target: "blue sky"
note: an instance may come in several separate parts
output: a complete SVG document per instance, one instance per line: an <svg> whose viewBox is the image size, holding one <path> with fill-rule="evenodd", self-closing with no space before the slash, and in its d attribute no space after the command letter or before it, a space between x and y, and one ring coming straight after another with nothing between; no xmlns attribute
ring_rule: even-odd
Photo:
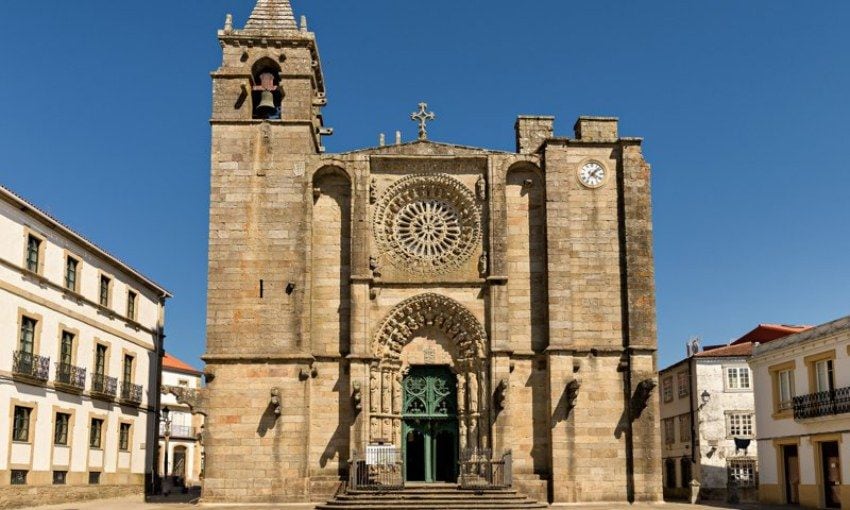
<svg viewBox="0 0 850 510"><path fill-rule="evenodd" d="M567 137L578 114L620 116L620 134L645 137L645 154L652 164L660 359L662 367L683 356L685 339L698 334L705 343L726 343L761 322L817 324L850 313L849 166L847 162L850 74L850 2L826 2L816 5L789 1L637 2L541 0L523 3L508 0L403 2L397 0L294 2L297 13L306 15L319 40L330 100L324 118L337 132L325 142L331 153L376 144L378 133L402 130L406 140L416 136L408 115L422 99L439 115L429 132L435 140L512 150L514 117L519 114L555 114L557 134ZM0 22L3 62L0 84L0 181L55 215L173 291L167 314L167 350L198 366L204 340L209 151L210 73L221 60L215 33L230 11L240 27L251 10L253 0L150 0L143 2L42 0L6 2Z"/></svg>

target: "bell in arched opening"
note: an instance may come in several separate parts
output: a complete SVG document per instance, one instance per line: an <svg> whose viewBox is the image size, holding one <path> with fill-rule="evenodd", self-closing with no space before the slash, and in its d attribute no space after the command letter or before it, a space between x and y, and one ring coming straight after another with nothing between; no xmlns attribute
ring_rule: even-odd
<svg viewBox="0 0 850 510"><path fill-rule="evenodd" d="M255 105L253 115L254 119L280 119L280 105L282 96L280 88L276 82L274 73L267 71L263 71L257 76L253 88Z"/></svg>

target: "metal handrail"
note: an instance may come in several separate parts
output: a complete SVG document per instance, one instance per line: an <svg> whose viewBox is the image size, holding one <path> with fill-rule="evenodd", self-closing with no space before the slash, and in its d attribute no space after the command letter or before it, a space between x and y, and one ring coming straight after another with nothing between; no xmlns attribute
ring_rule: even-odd
<svg viewBox="0 0 850 510"><path fill-rule="evenodd" d="M142 399L143 389L141 385L134 384L129 382L123 382L121 386L121 400L128 402L135 403L140 403Z"/></svg>
<svg viewBox="0 0 850 510"><path fill-rule="evenodd" d="M49 368L50 358L37 355L24 351L13 351L13 374L22 376L42 382L46 382L49 377Z"/></svg>
<svg viewBox="0 0 850 510"><path fill-rule="evenodd" d="M92 375L91 388L92 393L112 398L116 397L117 391L117 378L95 373Z"/></svg>
<svg viewBox="0 0 850 510"><path fill-rule="evenodd" d="M85 368L80 367L67 363L55 362L55 383L58 384L81 391L83 391L85 387L86 374L87 372Z"/></svg>
<svg viewBox="0 0 850 510"><path fill-rule="evenodd" d="M831 390L793 397L794 420L799 420L841 414L850 412L850 387L846 387L835 390Z"/></svg>
<svg viewBox="0 0 850 510"><path fill-rule="evenodd" d="M468 448L463 450L461 454L459 484L461 489L487 489L508 488L512 486L512 450L506 450L499 459L494 458L491 449Z"/></svg>
<svg viewBox="0 0 850 510"><path fill-rule="evenodd" d="M349 475L348 490L379 491L399 490L404 488L404 468L403 455L401 449L396 447L383 447L368 450L366 456L357 456L356 451L349 461Z"/></svg>

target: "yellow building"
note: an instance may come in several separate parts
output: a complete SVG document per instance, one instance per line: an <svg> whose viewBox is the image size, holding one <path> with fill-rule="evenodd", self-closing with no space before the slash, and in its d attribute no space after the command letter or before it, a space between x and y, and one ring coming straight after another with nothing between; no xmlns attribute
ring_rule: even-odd
<svg viewBox="0 0 850 510"><path fill-rule="evenodd" d="M850 508L850 316L848 316L772 342L755 346L750 363L754 375L760 473L759 493L761 501L768 503L798 504L812 508Z"/></svg>

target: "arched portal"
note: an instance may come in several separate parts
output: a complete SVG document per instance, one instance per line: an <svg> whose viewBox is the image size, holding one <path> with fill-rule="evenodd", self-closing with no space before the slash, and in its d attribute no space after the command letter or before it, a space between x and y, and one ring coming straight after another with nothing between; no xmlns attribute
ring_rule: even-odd
<svg viewBox="0 0 850 510"><path fill-rule="evenodd" d="M371 346L376 360L370 367L369 394L369 443L391 443L401 447L405 410L405 377L413 371L420 371L429 367L444 367L455 380L451 386L456 393L456 442L458 448L487 448L489 444L490 414L488 397L490 393L489 371L486 361L486 334L480 322L467 308L451 298L433 293L427 293L412 297L396 305L388 314L378 329ZM448 442L447 435L436 432L442 442Z"/></svg>

